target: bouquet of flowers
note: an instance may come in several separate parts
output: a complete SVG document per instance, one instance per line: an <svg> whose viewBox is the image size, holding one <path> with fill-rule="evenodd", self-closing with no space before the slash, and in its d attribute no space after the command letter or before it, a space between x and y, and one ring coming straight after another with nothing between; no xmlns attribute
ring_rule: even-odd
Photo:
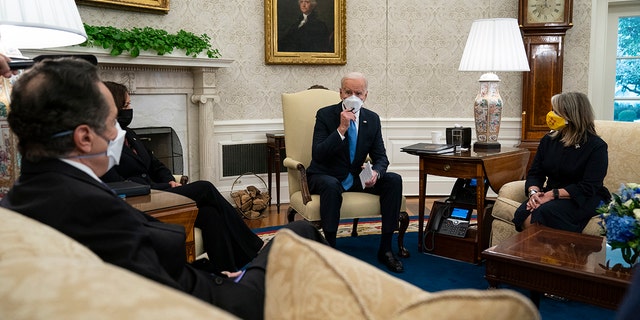
<svg viewBox="0 0 640 320"><path fill-rule="evenodd" d="M602 228L602 235L606 236L608 244L614 249L620 249L624 260L632 267L640 254L640 184L632 183L622 184L618 194L613 193L611 202L600 206L597 210L603 220L600 224Z"/></svg>

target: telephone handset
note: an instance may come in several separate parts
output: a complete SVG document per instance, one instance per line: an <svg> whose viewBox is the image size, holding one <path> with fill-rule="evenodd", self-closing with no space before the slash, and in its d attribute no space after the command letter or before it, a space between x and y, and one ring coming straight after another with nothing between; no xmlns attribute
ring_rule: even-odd
<svg viewBox="0 0 640 320"><path fill-rule="evenodd" d="M437 231L439 230L444 219L449 218L449 206L447 203L443 203L437 206L435 202L428 221L430 231Z"/></svg>
<svg viewBox="0 0 640 320"><path fill-rule="evenodd" d="M435 235L439 230L443 220L447 218L445 215L448 215L449 204L447 203L437 201L434 202L427 222L427 226L424 233L423 240L423 248L427 251L432 251L435 247Z"/></svg>
<svg viewBox="0 0 640 320"><path fill-rule="evenodd" d="M424 241L423 248L428 251L432 251L435 247L435 233L464 238L470 225L473 209L457 207L452 202L446 202L434 201L423 239ZM429 242L431 245L427 245Z"/></svg>

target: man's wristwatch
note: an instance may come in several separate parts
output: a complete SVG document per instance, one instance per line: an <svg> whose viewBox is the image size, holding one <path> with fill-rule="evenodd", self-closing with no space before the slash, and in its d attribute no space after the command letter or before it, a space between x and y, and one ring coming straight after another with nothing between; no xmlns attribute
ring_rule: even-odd
<svg viewBox="0 0 640 320"><path fill-rule="evenodd" d="M529 192L529 198L535 194L539 192L539 191L534 189L530 189Z"/></svg>
<svg viewBox="0 0 640 320"><path fill-rule="evenodd" d="M558 200L559 198L559 190L557 189L553 189L552 192L553 192L554 200Z"/></svg>

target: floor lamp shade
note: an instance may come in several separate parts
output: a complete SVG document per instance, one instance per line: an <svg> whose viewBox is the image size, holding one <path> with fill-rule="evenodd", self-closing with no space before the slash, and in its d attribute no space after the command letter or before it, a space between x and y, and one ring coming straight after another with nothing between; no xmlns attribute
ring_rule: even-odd
<svg viewBox="0 0 640 320"><path fill-rule="evenodd" d="M473 148L499 149L498 137L500 126L503 104L499 91L499 77L493 72L500 71L529 71L529 66L524 47L522 36L516 19L506 18L484 19L474 21L471 28L459 66L459 71L478 71L487 72L479 78L480 90L474 101L474 116L476 131L476 142Z"/></svg>
<svg viewBox="0 0 640 320"><path fill-rule="evenodd" d="M35 49L55 47L61 47L78 44L86 41L87 36L75 2L71 0L0 0L0 41L6 48L29 49Z"/></svg>

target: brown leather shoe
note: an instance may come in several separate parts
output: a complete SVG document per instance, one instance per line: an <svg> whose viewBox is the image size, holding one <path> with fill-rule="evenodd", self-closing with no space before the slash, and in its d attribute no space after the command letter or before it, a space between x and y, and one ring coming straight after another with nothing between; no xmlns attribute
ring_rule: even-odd
<svg viewBox="0 0 640 320"><path fill-rule="evenodd" d="M391 251L386 251L388 252L378 254L378 260L383 264L391 271L396 273L400 273L404 272L404 268L402 263L395 254Z"/></svg>

